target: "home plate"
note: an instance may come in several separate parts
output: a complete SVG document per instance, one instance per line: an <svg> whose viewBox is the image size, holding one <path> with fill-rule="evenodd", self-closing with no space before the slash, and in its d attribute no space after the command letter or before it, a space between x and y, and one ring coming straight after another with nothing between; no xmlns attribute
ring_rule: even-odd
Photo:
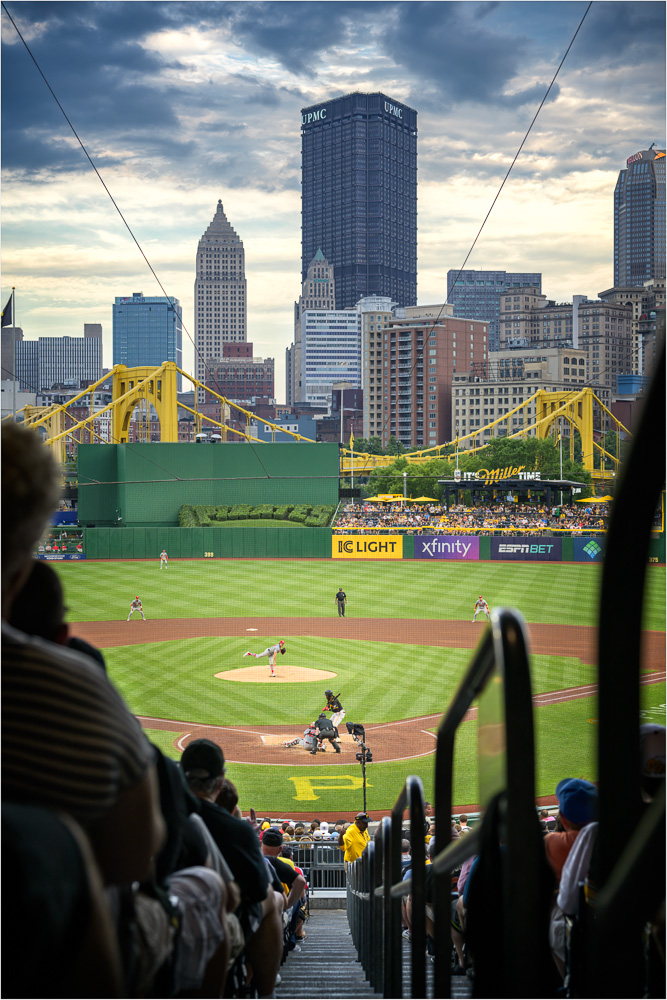
<svg viewBox="0 0 667 1000"><path fill-rule="evenodd" d="M258 629L256 628L246 628L246 631L258 631Z"/></svg>
<svg viewBox="0 0 667 1000"><path fill-rule="evenodd" d="M336 672L319 669L314 669L280 663L276 667L276 677L272 679L269 667L265 664L261 666L257 665L219 672L214 675L218 679L228 681L258 683L268 683L272 684L319 681L336 677Z"/></svg>

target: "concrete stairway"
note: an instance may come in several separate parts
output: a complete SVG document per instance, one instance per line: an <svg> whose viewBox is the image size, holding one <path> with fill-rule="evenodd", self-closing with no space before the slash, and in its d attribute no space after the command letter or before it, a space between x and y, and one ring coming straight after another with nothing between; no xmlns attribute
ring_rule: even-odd
<svg viewBox="0 0 667 1000"><path fill-rule="evenodd" d="M312 909L306 927L307 939L302 943L300 953L292 952L280 970L282 981L276 988L276 997L281 998L304 998L322 1000L363 1000L379 996L369 985L359 962L351 938L345 909Z"/></svg>

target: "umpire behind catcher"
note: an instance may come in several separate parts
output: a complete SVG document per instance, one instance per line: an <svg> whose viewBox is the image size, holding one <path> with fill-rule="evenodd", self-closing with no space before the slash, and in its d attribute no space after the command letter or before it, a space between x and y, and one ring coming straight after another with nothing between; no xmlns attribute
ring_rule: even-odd
<svg viewBox="0 0 667 1000"><path fill-rule="evenodd" d="M313 724L318 731L318 741L322 742L327 739L332 745L336 753L341 753L338 735L330 719L322 712ZM309 751L316 754L316 751Z"/></svg>

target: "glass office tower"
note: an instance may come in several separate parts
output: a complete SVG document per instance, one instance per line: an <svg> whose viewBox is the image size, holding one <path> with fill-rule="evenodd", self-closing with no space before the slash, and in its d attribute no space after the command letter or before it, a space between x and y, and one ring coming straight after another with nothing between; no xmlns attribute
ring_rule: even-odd
<svg viewBox="0 0 667 1000"><path fill-rule="evenodd" d="M151 366L159 367L165 361L175 362L182 369L182 312L179 300L165 297L144 297L140 291L126 297L116 297L113 306L113 365L122 364L128 367ZM182 391L182 377L178 374L178 391Z"/></svg>
<svg viewBox="0 0 667 1000"><path fill-rule="evenodd" d="M620 171L614 194L614 286L641 287L645 281L665 276L665 150L652 147L630 156L626 162L626 168Z"/></svg>
<svg viewBox="0 0 667 1000"><path fill-rule="evenodd" d="M450 269L447 274L447 302L453 305L455 317L486 320L489 325L489 350L496 350L500 349L500 296L512 288L537 288L540 293L542 289L542 274L538 272L522 272L512 273L501 270L492 271L468 269L462 270Z"/></svg>
<svg viewBox="0 0 667 1000"><path fill-rule="evenodd" d="M371 295L387 296L403 307L417 303L417 112L381 93L354 93L302 109L302 282L318 249L334 267L336 310L352 307L362 298Z"/></svg>

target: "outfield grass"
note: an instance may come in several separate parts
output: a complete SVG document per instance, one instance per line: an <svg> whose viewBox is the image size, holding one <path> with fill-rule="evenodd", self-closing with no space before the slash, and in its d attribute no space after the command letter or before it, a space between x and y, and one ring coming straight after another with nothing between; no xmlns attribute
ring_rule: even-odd
<svg viewBox="0 0 667 1000"><path fill-rule="evenodd" d="M369 562L318 560L172 560L166 572L155 562L109 561L53 564L64 582L69 621L125 620L131 598L138 592L150 619L284 617L289 663L336 672L336 690L341 689L348 720L370 724L444 712L471 658L471 651L430 647L427 632L419 645L289 636L289 617L335 617L334 594L340 585L347 592L349 617L469 620L475 598L482 592L490 604L519 607L528 622L586 625L596 624L600 564ZM253 639L215 636L105 649L109 672L133 712L139 715L212 725L289 724L297 732L320 708L329 679L270 688L268 684L233 683L215 678L217 672L247 666L241 655L248 648L258 651L280 636L252 634ZM299 767L232 764L228 772L241 793L241 806L268 813L357 811L361 807L360 766ZM595 777L595 699L584 699L536 709L537 795L550 795L561 776ZM433 757L369 766L368 808L389 810L409 772L422 776L427 797L433 799ZM530 662L534 693L593 683L596 671L575 658L537 655ZM454 801L462 806L477 802L476 722L463 723L457 737ZM648 567L644 628L664 631L665 567ZM652 719L664 721L665 684L642 688L643 707ZM173 743L185 732L176 725L172 731L148 733L170 756L179 757Z"/></svg>
<svg viewBox="0 0 667 1000"><path fill-rule="evenodd" d="M204 560L171 560L167 570L160 571L158 559L149 561L110 561L54 563L65 584L70 621L125 619L131 599L139 593L148 618L171 619L198 617L335 616L334 595L341 585L348 596L347 614L351 617L467 620L472 617L473 603L481 592L493 607L503 605L519 608L529 622L595 625L601 564L586 564L425 562L420 560L378 561L208 559ZM665 568L648 566L644 628L664 630Z"/></svg>

